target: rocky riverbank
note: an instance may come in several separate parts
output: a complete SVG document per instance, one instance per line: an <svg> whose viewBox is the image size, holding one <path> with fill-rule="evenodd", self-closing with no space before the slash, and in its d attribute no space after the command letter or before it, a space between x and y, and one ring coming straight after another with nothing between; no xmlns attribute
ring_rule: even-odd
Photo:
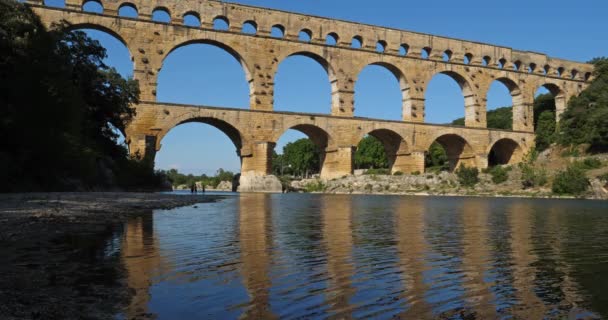
<svg viewBox="0 0 608 320"><path fill-rule="evenodd" d="M132 292L124 282L124 271L120 259L103 247L105 239L112 236L113 230L129 219L152 213L153 209L166 209L220 200L221 196L184 196L136 193L37 193L33 194L0 194L0 255L2 259L0 273L0 319L110 319L129 303ZM70 249L61 253L52 251L57 247Z"/></svg>
<svg viewBox="0 0 608 320"><path fill-rule="evenodd" d="M491 174L479 173L479 182L473 187L465 187L461 185L456 174L448 172L393 176L389 175L370 175L348 176L332 180L308 179L290 182L292 190L298 192L312 192L336 194L392 194L415 195L428 195L499 196L535 197L542 198L573 198L572 196L556 195L552 191L549 183L539 186L524 187L522 180L522 171L516 165L509 171L507 180L500 183L493 182ZM608 199L608 182L594 177L590 182L590 186L587 192L577 198L596 199Z"/></svg>

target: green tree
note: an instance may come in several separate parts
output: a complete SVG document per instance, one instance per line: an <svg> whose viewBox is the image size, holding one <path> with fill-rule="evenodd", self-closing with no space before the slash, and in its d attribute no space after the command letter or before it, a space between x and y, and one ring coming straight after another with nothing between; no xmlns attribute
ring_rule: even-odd
<svg viewBox="0 0 608 320"><path fill-rule="evenodd" d="M128 188L137 187L141 184L160 184L160 177L154 174L153 169L129 159L125 148L116 143L116 129L123 131L135 112L129 106L137 101L139 93L137 82L122 77L103 63L106 53L104 48L81 32L69 32L68 25L61 25L48 32L28 6L9 0L0 0L0 96L0 138L3 142L3 147L0 151L0 178L3 182L0 191L25 190L57 190L93 187L98 188L113 182Z"/></svg>
<svg viewBox="0 0 608 320"><path fill-rule="evenodd" d="M487 123L487 127L490 128L510 130L512 129L512 107L502 107L492 110L488 111L486 115ZM458 125L465 126L465 118L458 118L451 123L454 125Z"/></svg>
<svg viewBox="0 0 608 320"><path fill-rule="evenodd" d="M302 176L313 173L318 173L320 169L320 154L316 145L309 139L305 138L289 143L283 148L283 157L287 166L290 166L294 174Z"/></svg>
<svg viewBox="0 0 608 320"><path fill-rule="evenodd" d="M434 170L441 171L449 169L449 163L446 151L441 144L435 142L431 144L428 152L425 155L425 167L429 168L431 171Z"/></svg>
<svg viewBox="0 0 608 320"><path fill-rule="evenodd" d="M546 149L554 142L555 138L556 123L555 120L555 112L547 110L540 113L536 126L535 133L536 131L536 148L538 151L542 151Z"/></svg>
<svg viewBox="0 0 608 320"><path fill-rule="evenodd" d="M563 145L572 145L589 144L591 152L608 150L608 58L596 58L591 62L595 64L594 79L586 89L582 91L580 95L572 98L569 102L566 111L562 114L557 141Z"/></svg>
<svg viewBox="0 0 608 320"><path fill-rule="evenodd" d="M358 146L354 156L355 166L360 169L381 168L388 168L388 161L384 147L384 145L377 139L372 136L368 135L362 139Z"/></svg>

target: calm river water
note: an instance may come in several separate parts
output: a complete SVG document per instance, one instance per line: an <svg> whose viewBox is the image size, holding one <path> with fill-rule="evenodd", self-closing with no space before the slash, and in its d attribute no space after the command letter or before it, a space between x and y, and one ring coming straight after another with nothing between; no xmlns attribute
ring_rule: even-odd
<svg viewBox="0 0 608 320"><path fill-rule="evenodd" d="M128 285L135 290L133 302L118 318L129 318L144 314L157 316L161 319L312 318L448 318L487 319L516 317L523 319L608 317L608 203L587 201L429 197L284 194L286 195L243 194L215 203L155 212L151 217L132 220L115 237L127 274Z"/></svg>

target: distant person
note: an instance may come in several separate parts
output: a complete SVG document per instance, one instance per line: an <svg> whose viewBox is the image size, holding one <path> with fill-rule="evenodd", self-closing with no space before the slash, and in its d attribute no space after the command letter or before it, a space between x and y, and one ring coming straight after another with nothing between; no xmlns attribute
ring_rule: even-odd
<svg viewBox="0 0 608 320"><path fill-rule="evenodd" d="M195 192L195 184L192 184L190 188L191 189L191 193L194 194Z"/></svg>
<svg viewBox="0 0 608 320"><path fill-rule="evenodd" d="M195 194L199 191L198 190L196 183L194 185L194 192Z"/></svg>
<svg viewBox="0 0 608 320"><path fill-rule="evenodd" d="M206 192L205 185L204 183L202 186L202 193L205 193Z"/></svg>

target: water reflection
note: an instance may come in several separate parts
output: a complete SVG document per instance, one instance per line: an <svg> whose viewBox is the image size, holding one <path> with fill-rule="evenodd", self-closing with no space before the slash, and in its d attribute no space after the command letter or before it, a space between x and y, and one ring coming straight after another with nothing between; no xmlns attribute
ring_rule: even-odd
<svg viewBox="0 0 608 320"><path fill-rule="evenodd" d="M431 315L432 307L426 299L428 285L425 280L425 274L429 268L425 258L428 248L428 244L425 238L426 229L425 214L426 210L425 199L421 198L401 198L398 204L396 212L396 224L397 246L400 266L404 290L403 293L403 298L408 304L407 309L399 315L407 319L420 318L429 318Z"/></svg>
<svg viewBox="0 0 608 320"><path fill-rule="evenodd" d="M281 318L404 318L408 319L451 318L489 319L503 318L534 319L570 317L575 318L596 318L592 310L601 311L600 299L587 293L600 291L586 280L590 270L605 270L608 263L608 247L596 242L595 251L600 260L577 254L586 245L578 240L590 231L585 220L572 219L573 211L586 212L582 216L606 227L605 205L586 206L586 202L559 202L509 199L493 200L474 198L360 197L324 195L281 195L249 194L206 207L170 210L132 221L125 228L121 252L133 297L125 313L128 318L152 317L169 318L176 313L183 317L266 319ZM594 239L606 239L605 229L597 229ZM586 264L587 260L599 263L592 269ZM179 299L169 300L165 297L178 293ZM180 304L178 310L166 304Z"/></svg>
<svg viewBox="0 0 608 320"><path fill-rule="evenodd" d="M269 276L271 261L272 236L271 223L271 209L270 196L266 194L253 194L240 197L239 202L239 241L241 253L241 261L242 265L241 270L243 281L250 298L249 304L243 314L243 318L248 319L272 319L277 317L272 314L270 307L270 294L271 280Z"/></svg>
<svg viewBox="0 0 608 320"><path fill-rule="evenodd" d="M330 198L323 196L321 209L322 213L322 225L327 261L328 284L325 294L327 304L330 306L329 311L330 315L337 318L350 318L352 315L352 306L350 302L355 290L352 285L352 280L355 270L352 263L353 240L352 235L352 209L353 204L349 196L342 195Z"/></svg>

